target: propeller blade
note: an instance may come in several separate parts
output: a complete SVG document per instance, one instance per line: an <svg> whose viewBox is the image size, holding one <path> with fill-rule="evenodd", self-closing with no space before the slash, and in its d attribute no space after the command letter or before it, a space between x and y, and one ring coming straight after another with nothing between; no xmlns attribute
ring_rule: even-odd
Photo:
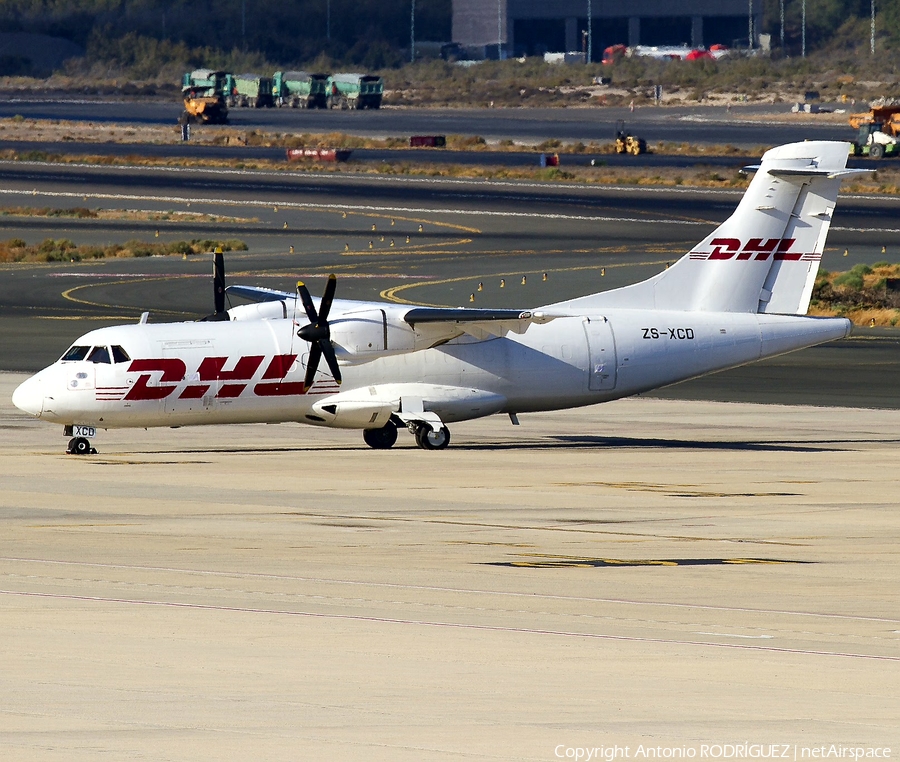
<svg viewBox="0 0 900 762"><path fill-rule="evenodd" d="M304 388L307 392L314 383L317 370L322 352L318 342L311 345L309 355L307 359L307 367L304 382Z"/></svg>
<svg viewBox="0 0 900 762"><path fill-rule="evenodd" d="M321 341L320 344L330 371L338 385L342 384L342 379L340 370L334 349L330 341Z"/></svg>
<svg viewBox="0 0 900 762"><path fill-rule="evenodd" d="M336 288L336 276L332 273L328 278L323 296L320 303L319 316L319 322L326 322L330 311Z"/></svg>
<svg viewBox="0 0 900 762"><path fill-rule="evenodd" d="M224 256L221 247L216 247L214 254L213 265L214 307L215 312L200 319L201 322L212 321L227 321L230 319L228 314L225 309L225 273Z"/></svg>
<svg viewBox="0 0 900 762"><path fill-rule="evenodd" d="M297 292L300 298L305 311L310 322L315 325L319 319L310 295L308 289L302 281L297 281Z"/></svg>
<svg viewBox="0 0 900 762"><path fill-rule="evenodd" d="M214 295L214 306L215 314L225 313L225 273L224 256L221 247L217 247L214 254L213 269Z"/></svg>

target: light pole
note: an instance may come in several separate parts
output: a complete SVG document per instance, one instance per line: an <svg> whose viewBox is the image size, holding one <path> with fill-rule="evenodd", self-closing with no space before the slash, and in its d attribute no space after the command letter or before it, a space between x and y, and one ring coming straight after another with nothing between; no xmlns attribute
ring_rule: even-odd
<svg viewBox="0 0 900 762"><path fill-rule="evenodd" d="M498 0L497 8L498 12L497 18L498 22L497 54L498 60L502 60L502 0Z"/></svg>
<svg viewBox="0 0 900 762"><path fill-rule="evenodd" d="M754 29L753 6L753 0L749 0L748 5L748 49L752 50L754 46Z"/></svg>
<svg viewBox="0 0 900 762"><path fill-rule="evenodd" d="M784 0L780 0L780 38L782 55L785 55L784 51L785 47L785 27L784 4Z"/></svg>
<svg viewBox="0 0 900 762"><path fill-rule="evenodd" d="M875 0L871 0L871 14L870 37L870 47L871 55L874 56L875 54L875 23L876 19Z"/></svg>
<svg viewBox="0 0 900 762"><path fill-rule="evenodd" d="M410 62L415 63L415 0L411 0L411 45Z"/></svg>
<svg viewBox="0 0 900 762"><path fill-rule="evenodd" d="M802 57L806 58L806 0L802 0Z"/></svg>
<svg viewBox="0 0 900 762"><path fill-rule="evenodd" d="M330 10L330 0L326 0L326 38L329 42L331 38Z"/></svg>
<svg viewBox="0 0 900 762"><path fill-rule="evenodd" d="M588 0L587 5L587 58L586 63L590 63L592 60L592 5L591 0Z"/></svg>

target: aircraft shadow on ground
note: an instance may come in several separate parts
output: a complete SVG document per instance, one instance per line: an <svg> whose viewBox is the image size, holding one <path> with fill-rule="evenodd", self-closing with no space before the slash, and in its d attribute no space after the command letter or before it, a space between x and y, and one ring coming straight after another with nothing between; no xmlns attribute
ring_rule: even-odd
<svg viewBox="0 0 900 762"><path fill-rule="evenodd" d="M794 452L798 453L851 451L855 442L849 442L844 445L832 442L817 444L791 444L770 442L679 440L675 439L570 435L552 435L544 438L533 438L500 442L495 440L456 442L452 443L449 451L480 451L570 449L592 449L601 450L617 448L624 449L696 449L730 451L767 452ZM295 445L268 447L251 447L247 446L171 449L152 451L153 455L195 455L216 453L231 454L270 454L318 451L333 453L354 453L368 448L354 440L345 444L330 443L325 445L299 442ZM411 438L409 443L399 442L395 450L410 450L415 449ZM136 455L137 451L124 452L115 455ZM892 444L879 439L878 444Z"/></svg>

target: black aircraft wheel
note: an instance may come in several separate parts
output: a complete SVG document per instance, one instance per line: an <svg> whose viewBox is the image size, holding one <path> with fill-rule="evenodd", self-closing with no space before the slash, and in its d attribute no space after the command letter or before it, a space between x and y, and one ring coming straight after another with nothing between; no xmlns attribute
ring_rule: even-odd
<svg viewBox="0 0 900 762"><path fill-rule="evenodd" d="M395 444L398 434L396 425L392 422L388 422L385 426L377 429L367 429L363 431L363 438L366 444L374 449L389 449Z"/></svg>
<svg viewBox="0 0 900 762"><path fill-rule="evenodd" d="M86 455L92 452L90 442L87 438L81 437L77 437L70 440L66 451L70 454L81 455Z"/></svg>
<svg viewBox="0 0 900 762"><path fill-rule="evenodd" d="M450 440L450 433L448 427L443 427L436 431L427 425L422 425L418 427L415 435L417 444L420 448L428 450L437 450L446 448L449 444Z"/></svg>

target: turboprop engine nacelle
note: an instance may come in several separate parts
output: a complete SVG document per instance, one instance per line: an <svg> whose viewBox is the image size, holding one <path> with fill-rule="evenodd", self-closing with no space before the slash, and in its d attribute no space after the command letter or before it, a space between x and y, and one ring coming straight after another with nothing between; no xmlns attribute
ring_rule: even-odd
<svg viewBox="0 0 900 762"><path fill-rule="evenodd" d="M330 321L331 340L335 347L339 360L343 363L364 363L388 354L399 354L414 351L419 348L415 331L401 319L388 315L384 309L368 309L344 314Z"/></svg>
<svg viewBox="0 0 900 762"><path fill-rule="evenodd" d="M267 320L282 319L288 317L288 308L285 300L273 300L236 306L231 308L228 312L229 317L232 321L243 320Z"/></svg>

